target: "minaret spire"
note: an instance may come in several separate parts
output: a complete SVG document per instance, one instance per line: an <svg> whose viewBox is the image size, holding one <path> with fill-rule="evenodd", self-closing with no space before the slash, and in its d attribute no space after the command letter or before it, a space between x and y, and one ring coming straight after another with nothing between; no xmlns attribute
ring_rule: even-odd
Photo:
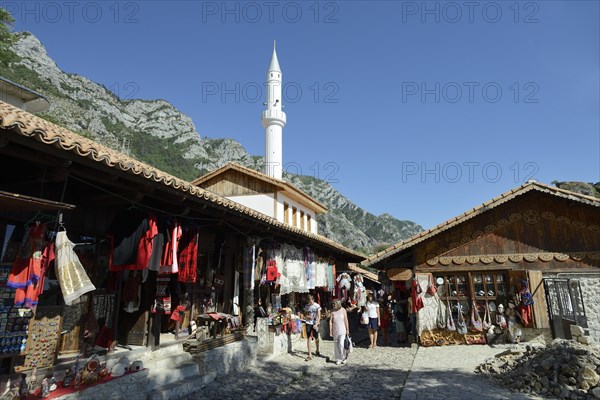
<svg viewBox="0 0 600 400"><path fill-rule="evenodd" d="M265 129L266 148L265 149L265 166L267 175L280 180L282 179L282 129L286 123L286 116L282 109L282 75L276 52L276 41L274 41L272 58L267 73L267 78L266 83L267 89L266 108L262 114L262 124Z"/></svg>
<svg viewBox="0 0 600 400"><path fill-rule="evenodd" d="M271 61L269 68L269 71L276 71L281 72L279 64L277 57L276 48L276 41L274 41L272 58Z"/></svg>

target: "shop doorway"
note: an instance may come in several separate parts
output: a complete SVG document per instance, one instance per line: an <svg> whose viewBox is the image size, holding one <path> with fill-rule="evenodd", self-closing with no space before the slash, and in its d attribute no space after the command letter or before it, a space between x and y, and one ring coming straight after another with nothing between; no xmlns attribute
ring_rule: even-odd
<svg viewBox="0 0 600 400"><path fill-rule="evenodd" d="M549 315L551 320L552 333L555 338L568 339L572 339L570 328L571 325L577 325L583 328L587 332L588 327L580 284L579 280L571 279L544 279L544 284Z"/></svg>

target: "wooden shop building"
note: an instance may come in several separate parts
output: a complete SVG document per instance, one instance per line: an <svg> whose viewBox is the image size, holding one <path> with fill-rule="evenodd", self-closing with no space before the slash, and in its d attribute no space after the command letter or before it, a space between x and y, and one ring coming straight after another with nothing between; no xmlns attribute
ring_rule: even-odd
<svg viewBox="0 0 600 400"><path fill-rule="evenodd" d="M570 325L580 325L594 340L600 340L600 305L598 301L600 286L600 199L536 182L530 181L437 226L396 244L363 261L362 265L383 270L393 280L399 276L415 280L414 287L425 306L419 310L417 327L422 341L437 329L443 331L448 319L446 311L450 309L455 323L460 309L469 324L474 303L481 319L490 311L489 322L495 325L500 303L506 311L513 306L520 312L519 306L528 305L521 325L524 341L545 332L546 337L571 338ZM445 340L442 333L438 344L482 339L480 334L478 338L457 338L450 334ZM434 286L436 294L428 293L429 286ZM527 295L528 291L532 295L533 305ZM472 329L469 334L477 336Z"/></svg>
<svg viewBox="0 0 600 400"><path fill-rule="evenodd" d="M36 116L15 105L0 101L0 235L3 245L0 257L2 297L0 375L30 370L34 364L39 368L52 367L60 357L97 346L109 348L111 344L159 347L166 338L172 339L173 322L167 311L174 312L182 305L179 328L187 327L192 319L200 326L206 319L227 317L221 332L236 338L244 336L244 328L253 322L255 292L249 282L254 275L247 256L250 248L260 246L261 240L311 249L315 256L329 260L344 270L349 262L359 262L364 259L361 255L307 229L288 224L166 173ZM25 304L15 305L15 292L8 285L16 259L23 258L29 232L42 225L45 229L36 246L49 242L63 231L73 244L84 274L94 287L66 306L56 271L52 264L42 270L43 284L29 308L34 314L24 315ZM149 257L147 244L156 245L157 233L151 234L153 223L157 232L164 232L162 246L169 246L174 237L180 238L179 252L189 248L185 261L179 260L179 273L162 269L139 268L140 253ZM137 259L116 261L122 254L115 251L128 241L136 248ZM49 337L26 335L28 325L43 319ZM43 352L34 351L42 338L45 343ZM41 282L39 274L35 279L24 279L30 283ZM147 241L142 252L142 237Z"/></svg>

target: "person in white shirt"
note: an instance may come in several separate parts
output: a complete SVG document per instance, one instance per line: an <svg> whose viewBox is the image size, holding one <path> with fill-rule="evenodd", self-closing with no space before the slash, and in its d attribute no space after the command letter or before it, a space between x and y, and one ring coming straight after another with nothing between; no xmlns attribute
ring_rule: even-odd
<svg viewBox="0 0 600 400"><path fill-rule="evenodd" d="M319 335L318 331L319 327L319 323L321 318L321 308L319 304L314 301L314 295L308 295L309 302L305 308L305 316L307 339L308 355L306 361L312 360L312 347L311 340L314 339L316 343L316 356L320 356L319 345Z"/></svg>
<svg viewBox="0 0 600 400"><path fill-rule="evenodd" d="M370 340L370 344L368 348L376 348L377 338L378 329L380 325L380 313L379 304L374 298L373 294L369 293L367 297L367 302L365 306L369 318L369 322L367 326Z"/></svg>

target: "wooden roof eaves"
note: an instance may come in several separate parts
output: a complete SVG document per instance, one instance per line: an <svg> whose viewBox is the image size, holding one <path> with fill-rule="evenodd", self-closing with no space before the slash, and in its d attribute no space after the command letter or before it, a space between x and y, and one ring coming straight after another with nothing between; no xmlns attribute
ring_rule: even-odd
<svg viewBox="0 0 600 400"><path fill-rule="evenodd" d="M230 162L225 165L207 174L202 176L191 182L192 184L199 185L208 181L213 178L230 170L234 170L248 175L254 177L254 178L272 185L283 192L287 192L291 194L290 198L313 209L318 214L327 212L327 207L312 197L308 195L292 184L287 182L276 179L257 171L234 162Z"/></svg>
<svg viewBox="0 0 600 400"><path fill-rule="evenodd" d="M419 233L403 241L399 242L368 258L360 264L364 266L372 266L381 262L385 259L440 233L494 208L530 191L534 190L590 205L600 207L600 198L583 195L563 189L553 187L536 182L527 182L520 186L512 189L493 198L470 210L452 218L425 231Z"/></svg>
<svg viewBox="0 0 600 400"><path fill-rule="evenodd" d="M221 196L166 173L82 136L0 100L0 128L7 132L13 132L19 136L29 138L41 143L106 166L128 173L191 195L196 198L206 201L215 206L230 210L241 216L247 216L286 232L315 241L349 257L353 260L363 260L364 256L330 239L304 231L287 224L280 222L273 218Z"/></svg>

